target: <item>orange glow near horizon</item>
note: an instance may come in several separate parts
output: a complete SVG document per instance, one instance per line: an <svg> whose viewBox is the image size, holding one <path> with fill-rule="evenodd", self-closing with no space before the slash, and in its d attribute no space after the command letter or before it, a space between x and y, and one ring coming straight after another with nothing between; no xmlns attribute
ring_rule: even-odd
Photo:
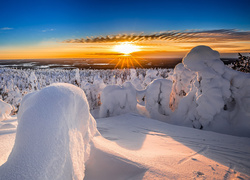
<svg viewBox="0 0 250 180"><path fill-rule="evenodd" d="M223 54L233 54L236 58L238 53L250 53L250 42L221 42L199 43L195 42L191 43L180 42L178 43L174 42L154 41L146 41L144 42L137 42L116 43L112 42L108 43L69 43L47 42L43 42L39 44L31 46L2 47L0 47L0 59L42 59L65 58L109 58L113 59L117 58L121 58L121 54L126 55L131 55L143 58L159 58L178 57L182 57L194 47L198 45L206 45L218 51L223 57Z"/></svg>

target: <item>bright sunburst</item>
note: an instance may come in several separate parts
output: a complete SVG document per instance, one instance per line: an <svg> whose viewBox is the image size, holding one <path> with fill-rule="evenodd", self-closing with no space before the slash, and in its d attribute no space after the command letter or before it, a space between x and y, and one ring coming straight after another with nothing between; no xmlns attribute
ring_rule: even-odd
<svg viewBox="0 0 250 180"><path fill-rule="evenodd" d="M115 69L120 67L121 69L126 68L134 68L137 66L143 68L139 60L143 58L138 58L134 57L131 53L139 51L141 51L140 46L135 45L131 42L123 42L118 45L114 46L113 51L115 51L124 54L118 56L114 59L109 62L110 63L116 63Z"/></svg>
<svg viewBox="0 0 250 180"><path fill-rule="evenodd" d="M117 52L123 53L123 54L127 55L134 52L139 51L140 51L139 46L137 46L129 42L124 42L120 44L115 46L113 50Z"/></svg>

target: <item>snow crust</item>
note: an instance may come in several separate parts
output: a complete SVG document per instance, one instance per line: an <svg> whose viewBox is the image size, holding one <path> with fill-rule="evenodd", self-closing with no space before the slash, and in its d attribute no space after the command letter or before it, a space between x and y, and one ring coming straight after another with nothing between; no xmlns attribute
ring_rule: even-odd
<svg viewBox="0 0 250 180"><path fill-rule="evenodd" d="M10 114L12 110L13 109L11 105L5 102L0 99L0 121L4 120L8 118L9 118Z"/></svg>
<svg viewBox="0 0 250 180"><path fill-rule="evenodd" d="M97 132L96 123L89 111L89 107L84 91L74 85L57 83L47 87L39 91L34 92L27 95L23 98L18 115L18 124L15 143L7 162L0 167L0 175L1 179L9 180L20 179L41 179L45 180L58 179L84 179L85 163L88 159L90 151L89 143L94 134Z"/></svg>

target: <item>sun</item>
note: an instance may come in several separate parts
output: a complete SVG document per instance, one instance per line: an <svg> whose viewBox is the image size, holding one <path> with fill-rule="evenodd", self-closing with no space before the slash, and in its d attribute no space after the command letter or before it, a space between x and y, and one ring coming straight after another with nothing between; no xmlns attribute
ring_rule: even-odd
<svg viewBox="0 0 250 180"><path fill-rule="evenodd" d="M138 46L134 44L132 43L134 42L120 42L119 44L114 46L112 50L121 53L123 54L121 55L120 55L113 59L108 63L112 64L110 63L114 63L116 64L115 68L116 68L120 67L121 69L126 68L134 68L139 66L139 67L143 68L143 67L141 63L142 62L146 61L142 58L135 57L135 56L131 54L134 52L141 51L142 46Z"/></svg>
<svg viewBox="0 0 250 180"><path fill-rule="evenodd" d="M113 47L115 48L113 50L117 52L123 53L124 55L128 55L134 52L140 51L140 50L139 46L135 45L130 42L124 42L120 44Z"/></svg>

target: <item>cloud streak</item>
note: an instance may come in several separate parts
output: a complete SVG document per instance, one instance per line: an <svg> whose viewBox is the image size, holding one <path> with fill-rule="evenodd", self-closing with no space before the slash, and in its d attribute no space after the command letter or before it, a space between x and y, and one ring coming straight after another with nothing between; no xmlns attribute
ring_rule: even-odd
<svg viewBox="0 0 250 180"><path fill-rule="evenodd" d="M190 43L190 42L199 43L203 43L215 41L217 42L221 42L244 41L250 41L250 31L241 31L233 29L219 29L217 30L206 30L190 31L192 30L180 31L176 30L161 32L150 34L146 34L142 33L138 34L131 33L133 34L114 34L105 36L89 37L77 39L69 39L62 42L67 43L100 43L119 42L123 42L127 41L132 42L159 41L182 42L181 43L185 42Z"/></svg>
<svg viewBox="0 0 250 180"><path fill-rule="evenodd" d="M14 28L6 27L2 27L4 28L0 28L0 30L12 30Z"/></svg>
<svg viewBox="0 0 250 180"><path fill-rule="evenodd" d="M42 32L48 32L55 31L55 29L46 29L42 30Z"/></svg>

